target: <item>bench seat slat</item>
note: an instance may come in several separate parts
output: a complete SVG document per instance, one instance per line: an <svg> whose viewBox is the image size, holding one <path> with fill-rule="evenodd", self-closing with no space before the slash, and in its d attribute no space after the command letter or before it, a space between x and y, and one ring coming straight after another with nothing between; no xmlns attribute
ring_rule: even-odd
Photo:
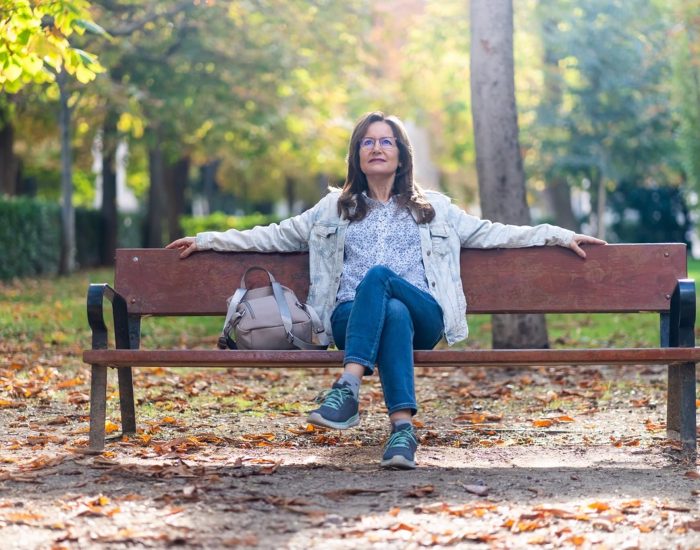
<svg viewBox="0 0 700 550"><path fill-rule="evenodd" d="M616 349L545 349L495 350L454 350L415 351L415 366L462 366L466 365L495 366L576 365L666 364L700 361L700 348L620 348ZM86 350L83 355L84 362L115 367L142 366L185 367L189 366L236 367L341 367L343 355L341 351L231 351L209 350Z"/></svg>

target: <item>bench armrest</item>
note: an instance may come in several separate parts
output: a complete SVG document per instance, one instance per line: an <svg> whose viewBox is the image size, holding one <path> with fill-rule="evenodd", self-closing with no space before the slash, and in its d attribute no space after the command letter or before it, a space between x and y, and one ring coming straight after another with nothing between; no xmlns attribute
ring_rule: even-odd
<svg viewBox="0 0 700 550"><path fill-rule="evenodd" d="M88 322L92 332L92 349L108 349L108 332L103 313L103 305L105 296L111 302L113 313L116 349L129 349L128 316L126 299L107 284L90 284L87 293L87 312Z"/></svg>

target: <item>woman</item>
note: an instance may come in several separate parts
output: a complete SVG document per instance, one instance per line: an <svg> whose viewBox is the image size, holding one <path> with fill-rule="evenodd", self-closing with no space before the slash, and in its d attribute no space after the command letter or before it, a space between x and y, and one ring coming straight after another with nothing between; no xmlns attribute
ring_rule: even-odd
<svg viewBox="0 0 700 550"><path fill-rule="evenodd" d="M374 111L363 116L355 126L349 145L347 178L342 190L333 189L308 211L280 223L245 231L207 232L173 241L167 248L180 249L182 259L199 250L240 251L309 251L311 285L307 302L315 308L339 349L344 350L344 371L325 398L321 406L310 413L308 421L315 425L345 430L359 424L359 392L362 375L372 374L377 364L392 428L380 463L382 467L414 469L417 441L410 418L418 411L414 388L413 349L432 349L444 335L449 345L466 338L468 331L465 316L466 304L459 271L460 247L484 248L553 245L568 247L585 259L582 243L605 244L600 240L550 225L516 226L494 223L468 215L440 193L423 191L413 180L413 151L404 127L398 118Z"/></svg>

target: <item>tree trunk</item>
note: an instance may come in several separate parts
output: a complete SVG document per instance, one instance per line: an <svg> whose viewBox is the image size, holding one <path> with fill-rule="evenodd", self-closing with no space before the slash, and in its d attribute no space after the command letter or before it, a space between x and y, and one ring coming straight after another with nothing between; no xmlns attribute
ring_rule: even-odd
<svg viewBox="0 0 700 550"><path fill-rule="evenodd" d="M531 220L526 198L525 179L520 151L514 87L513 32L513 12L511 0L472 0L470 4L471 32L471 93L480 199L483 216L494 221L516 224L530 224ZM542 315L493 315L492 343L494 348L548 347L546 324Z"/></svg>
<svg viewBox="0 0 700 550"><path fill-rule="evenodd" d="M64 275L72 273L75 269L76 253L75 213L73 203L72 161L71 126L72 110L69 104L69 92L67 84L67 75L63 69L57 75L57 82L59 86L60 108L59 121L61 148L61 221L62 225L61 250L59 272Z"/></svg>
<svg viewBox="0 0 700 550"><path fill-rule="evenodd" d="M571 197L571 190L569 185L563 177L552 176L547 179L546 189L550 207L554 215L554 223L559 226L572 230L576 232L580 232L580 224L573 211Z"/></svg>
<svg viewBox="0 0 700 550"><path fill-rule="evenodd" d="M101 218L103 232L101 246L101 264L110 266L114 264L115 251L117 247L118 235L117 181L116 172L116 153L118 142L117 124L119 116L115 109L110 107L106 114L102 131L102 188L103 192L101 208Z"/></svg>
<svg viewBox="0 0 700 550"><path fill-rule="evenodd" d="M200 168L200 177L202 193L205 207L204 212L206 216L216 210L216 199L218 194L216 182L216 176L221 160L214 160L203 164Z"/></svg>
<svg viewBox="0 0 700 550"><path fill-rule="evenodd" d="M294 211L296 200L296 186L297 182L293 177L287 176L285 179L285 195L287 207L288 215L291 216L297 213Z"/></svg>
<svg viewBox="0 0 700 550"><path fill-rule="evenodd" d="M596 215L597 221L597 226L596 237L605 241L606 236L605 215L607 199L606 178L601 175L598 182L597 203Z"/></svg>
<svg viewBox="0 0 700 550"><path fill-rule="evenodd" d="M166 204L164 184L164 160L159 133L156 129L154 133L154 140L149 150L149 169L150 183L148 199L148 207L146 221L146 247L159 248L163 246L163 225L166 209Z"/></svg>
<svg viewBox="0 0 700 550"><path fill-rule="evenodd" d="M550 41L545 39L543 43L544 50L543 54L544 68L543 74L544 90L538 110L538 120L545 126L553 126L558 125L562 99L562 85L563 79L559 65L560 57L552 48ZM550 163L543 167L546 186L547 199L554 218L554 224L580 233L580 224L574 213L571 198L571 190L567 181L564 177L557 173L556 167ZM542 27L541 32L543 36L552 35L559 24L559 20L551 16L552 2L541 2L539 8L542 12ZM554 152L556 157L557 143L548 147L555 148Z"/></svg>
<svg viewBox="0 0 700 550"><path fill-rule="evenodd" d="M190 161L189 157L182 157L174 163L167 166L165 173L165 189L167 190L168 222L168 232L170 241L174 240L182 236L182 231L180 227L180 216L185 213L185 205L186 201L185 196L189 178L189 173Z"/></svg>
<svg viewBox="0 0 700 550"><path fill-rule="evenodd" d="M14 127L11 118L10 105L0 105L0 194L14 195L17 194L17 187L19 167L19 163L17 158L14 154Z"/></svg>

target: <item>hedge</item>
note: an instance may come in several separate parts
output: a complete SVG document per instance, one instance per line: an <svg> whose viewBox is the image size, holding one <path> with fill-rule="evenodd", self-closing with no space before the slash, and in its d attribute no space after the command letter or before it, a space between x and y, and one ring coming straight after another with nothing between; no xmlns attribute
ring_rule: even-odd
<svg viewBox="0 0 700 550"><path fill-rule="evenodd" d="M21 197L0 197L0 245L4 253L0 264L0 280L37 275L55 275L59 268L61 241L61 221L60 206L55 203ZM76 261L79 267L93 267L100 264L100 244L103 232L99 211L79 207L76 211ZM126 215L120 214L118 246L137 247L141 246L141 216L133 214Z"/></svg>
<svg viewBox="0 0 700 550"><path fill-rule="evenodd" d="M195 217L189 216L182 216L180 223L184 235L193 236L200 232L207 231L224 231L231 228L241 230L249 229L255 226L262 225L266 225L281 221L278 216L270 215L266 215L258 213L241 216L228 215L221 212L216 212L206 216Z"/></svg>

